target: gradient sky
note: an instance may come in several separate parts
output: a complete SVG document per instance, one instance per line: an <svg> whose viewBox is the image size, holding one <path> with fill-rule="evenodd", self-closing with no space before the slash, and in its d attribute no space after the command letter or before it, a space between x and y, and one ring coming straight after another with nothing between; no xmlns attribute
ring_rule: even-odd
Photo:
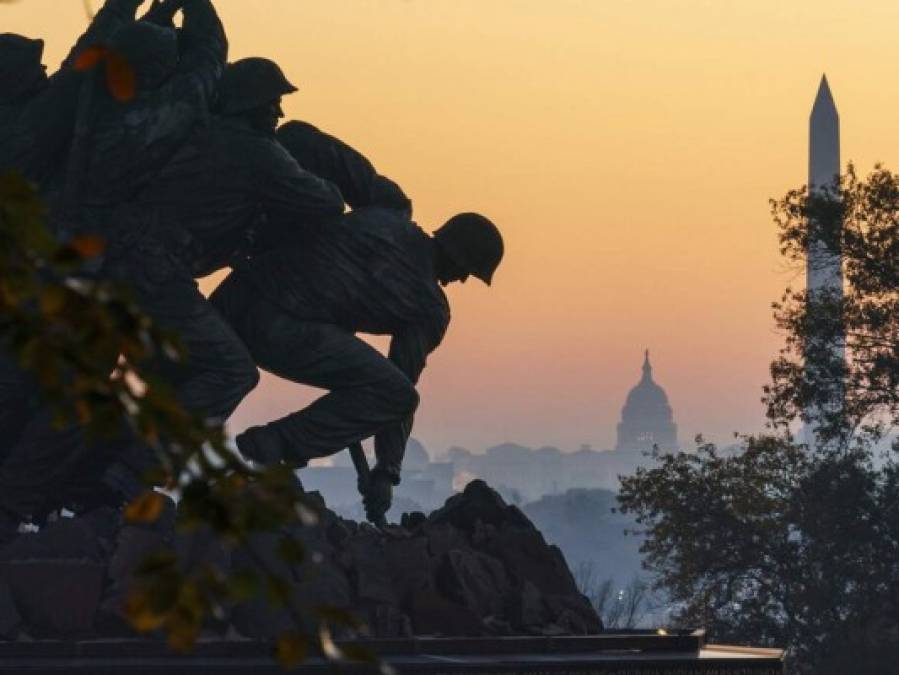
<svg viewBox="0 0 899 675"><path fill-rule="evenodd" d="M864 174L878 161L899 170L899 4L894 1L702 0L216 0L231 40L231 58L262 54L278 61L301 91L284 101L288 117L306 120L358 147L413 197L418 224L432 230L458 210L480 210L499 224L507 240L507 257L490 290L475 281L449 289L454 318L444 344L432 357L421 383L422 403L414 432L433 453L455 444L477 449L505 441L575 450L581 443L610 448L625 394L639 377L643 348L651 348L657 381L667 390L684 441L699 433L726 443L733 431L750 432L762 427L761 387L782 338L774 332L769 306L785 286L802 280L779 259L767 201L806 181L808 115L822 71L827 73L841 117L844 163L851 159ZM85 23L82 0L22 0L0 9L3 28L47 39L46 63L56 64ZM309 402L317 392L267 377L231 420L234 430L278 416Z"/></svg>

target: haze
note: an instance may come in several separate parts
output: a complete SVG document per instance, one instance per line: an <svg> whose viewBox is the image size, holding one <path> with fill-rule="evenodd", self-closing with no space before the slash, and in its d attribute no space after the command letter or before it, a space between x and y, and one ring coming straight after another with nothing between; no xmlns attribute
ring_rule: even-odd
<svg viewBox="0 0 899 675"><path fill-rule="evenodd" d="M841 115L843 155L865 173L878 161L899 169L899 41L899 4L892 2L671 1L535 0L216 0L231 40L231 59L260 54L277 60L302 91L286 100L287 117L306 120L358 147L412 196L418 224L432 230L458 210L481 210L501 226L507 239L507 258L490 290L476 282L449 289L454 318L443 346L434 354L421 382L422 402L414 433L432 451L458 444L475 449L509 440L531 445L611 447L624 396L639 377L643 348L651 348L657 381L667 390L683 442L699 432L726 443L732 431L757 431L763 424L760 390L781 338L773 331L769 305L789 282L800 286L802 277L782 265L766 201L806 182L807 117L821 74L826 71ZM47 39L46 63L57 64L86 22L81 0L23 0L1 8L4 29ZM267 378L234 415L234 431L307 404L316 392Z"/></svg>

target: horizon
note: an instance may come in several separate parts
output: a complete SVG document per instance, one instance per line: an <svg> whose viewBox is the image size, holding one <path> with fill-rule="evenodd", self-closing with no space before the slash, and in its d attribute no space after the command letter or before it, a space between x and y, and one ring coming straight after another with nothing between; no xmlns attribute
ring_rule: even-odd
<svg viewBox="0 0 899 675"><path fill-rule="evenodd" d="M637 5L535 0L516 2L358 0L337 8L324 0L216 1L231 42L231 59L258 54L276 59L301 91L285 100L287 119L304 119L353 145L411 195L417 222L431 231L457 210L481 210L499 224L507 241L507 258L490 290L475 282L449 289L454 322L421 379L422 402L412 435L437 454L450 447L485 448L508 442L531 446L612 448L624 398L639 380L643 349L651 350L656 382L667 391L682 448L689 449L696 433L724 445L734 442L730 432L757 433L765 424L760 391L782 339L775 332L770 307L787 285L802 286L801 271L784 267L766 202L807 181L808 119L822 73L826 72L840 114L843 156L866 175L877 161L899 170L899 132L892 116L899 100L899 47L892 34L899 12L895 3L872 2L860 13L848 2L679 3L656 0ZM52 70L86 24L82 0L30 0L3 7L6 29L46 39L45 61ZM231 420L234 432L304 406L317 393L267 376Z"/></svg>

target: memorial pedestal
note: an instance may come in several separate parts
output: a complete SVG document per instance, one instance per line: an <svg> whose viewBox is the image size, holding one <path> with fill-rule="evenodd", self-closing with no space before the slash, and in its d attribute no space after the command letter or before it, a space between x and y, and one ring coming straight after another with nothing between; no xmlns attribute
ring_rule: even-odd
<svg viewBox="0 0 899 675"><path fill-rule="evenodd" d="M354 643L369 648L403 675L602 675L784 675L783 651L706 645L702 630L668 635L640 632L581 637L431 638L358 641ZM145 675L160 673L170 675L234 675L239 674L274 675L286 672L273 660L271 643L252 641L202 641L189 656L172 655L162 642L143 640L108 640L104 641L0 643L0 675L58 675L62 673L92 675ZM316 656L291 672L315 674L333 673L333 665ZM371 667L344 666L341 672L354 673L375 672Z"/></svg>

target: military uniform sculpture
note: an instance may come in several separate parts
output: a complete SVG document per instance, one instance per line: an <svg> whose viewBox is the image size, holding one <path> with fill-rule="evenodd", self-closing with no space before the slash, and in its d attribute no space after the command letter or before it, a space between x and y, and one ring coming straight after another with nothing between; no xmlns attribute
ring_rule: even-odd
<svg viewBox="0 0 899 675"><path fill-rule="evenodd" d="M442 341L451 314L441 285L474 275L489 283L503 254L503 242L494 224L478 214L459 214L430 236L413 224L411 200L352 147L308 124L294 120L279 128L282 96L297 91L276 64L264 58L244 59L226 66L226 35L210 0L156 0L141 20L134 19L141 0L108 0L58 72L48 79L40 63L41 41L0 34L0 170L16 169L39 184L51 208L51 221L60 237L93 232L108 241L103 260L89 273L129 284L143 310L157 323L178 333L188 353L184 362L160 361L157 372L172 384L186 409L224 421L258 381L257 366L294 381L326 388L330 392L304 410L238 435L238 448L249 460L266 463L286 461L299 466L373 436L377 462L365 487L365 505L370 519L380 521L389 507L418 400L415 385L429 355ZM0 358L0 434L12 441L0 463L0 540L13 536L20 521L60 506L67 494L94 495L92 506L123 504L140 490L142 473L156 461L150 449L123 436L101 448L88 443L77 428L52 430L42 406L21 403L24 375ZM124 57L136 73L137 95L124 103L109 96L94 73L71 68L84 50L99 44ZM234 270L209 301L199 292L195 279L230 266ZM387 358L355 336L358 331L392 336ZM172 17L183 12L182 28L175 30Z"/></svg>

